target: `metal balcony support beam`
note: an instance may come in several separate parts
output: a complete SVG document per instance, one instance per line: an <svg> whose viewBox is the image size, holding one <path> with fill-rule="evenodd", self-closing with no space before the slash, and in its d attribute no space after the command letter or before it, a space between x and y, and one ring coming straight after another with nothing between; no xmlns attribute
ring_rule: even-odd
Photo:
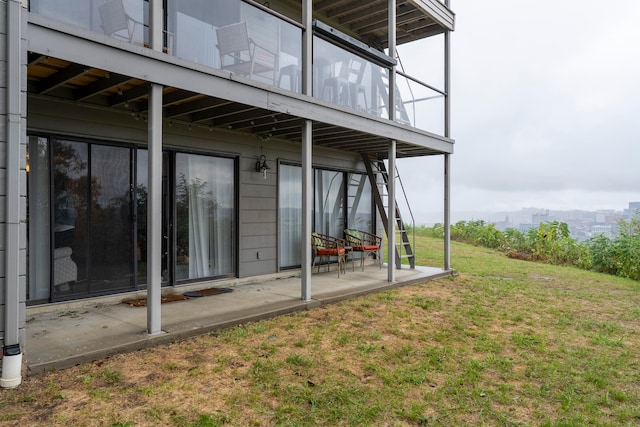
<svg viewBox="0 0 640 427"><path fill-rule="evenodd" d="M445 152L444 157L444 269L448 271L451 267L450 252L450 212L451 208L450 193L450 176L451 172L450 167L450 154ZM450 40L451 32L445 30L444 37L444 81L445 103L445 111L444 136L449 139L451 135L451 90L450 86L451 72L451 64L450 60L451 46ZM444 3L449 7L449 0Z"/></svg>
<svg viewBox="0 0 640 427"><path fill-rule="evenodd" d="M312 152L313 124L312 120L304 120L303 124L301 141L302 177L302 228L303 244L301 264L301 300L308 301L312 300L311 287L311 266L312 262L311 248L313 187L312 174ZM303 22L304 26L303 35L302 68L302 91L304 95L312 96L312 0L303 0Z"/></svg>
<svg viewBox="0 0 640 427"><path fill-rule="evenodd" d="M147 255L147 334L151 336L162 334L161 315L161 284L162 254L162 153L162 123L163 97L161 85L152 83L149 91L148 120L148 185L149 189L148 199L147 222L148 226L147 233L148 250ZM162 51L162 0L150 0L150 43L153 50Z"/></svg>
<svg viewBox="0 0 640 427"><path fill-rule="evenodd" d="M147 219L147 240L148 244L147 255L147 335L156 335L161 333L161 280L162 258L162 167L162 85L152 84L150 91L148 125L148 185L149 189Z"/></svg>
<svg viewBox="0 0 640 427"><path fill-rule="evenodd" d="M395 186L396 166L396 140L391 140L389 144L388 159L388 205L387 209L388 215L387 231L388 247L387 251L388 263L388 282L395 282L395 273L396 245L395 241L396 211ZM396 54L396 0L389 0L388 5L388 36L389 56L395 58ZM396 65L392 65L389 74L389 119L393 121L395 118L396 107L395 109Z"/></svg>

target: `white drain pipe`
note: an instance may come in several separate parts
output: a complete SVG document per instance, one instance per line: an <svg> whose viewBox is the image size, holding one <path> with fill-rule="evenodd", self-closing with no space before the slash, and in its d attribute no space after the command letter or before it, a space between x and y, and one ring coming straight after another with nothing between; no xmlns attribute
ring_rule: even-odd
<svg viewBox="0 0 640 427"><path fill-rule="evenodd" d="M19 340L19 308L20 304L19 289L20 206L20 167L21 163L20 150L22 140L21 121L21 100L22 94L21 79L22 69L21 46L22 2L18 0L8 0L6 4L6 61L6 80L7 84L6 95L6 188L6 207L5 278L5 302L4 309L5 319L4 344L2 354L2 373L0 379L0 388L14 388L21 384L22 355Z"/></svg>

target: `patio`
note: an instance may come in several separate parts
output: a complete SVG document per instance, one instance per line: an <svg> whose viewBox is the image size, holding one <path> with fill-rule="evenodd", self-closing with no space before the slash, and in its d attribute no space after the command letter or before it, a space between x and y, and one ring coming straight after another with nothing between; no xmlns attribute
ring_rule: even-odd
<svg viewBox="0 0 640 427"><path fill-rule="evenodd" d="M180 293L218 286L232 289L232 292L162 304L162 333L152 336L146 334L147 311L146 307L133 307L121 302L141 295L121 295L111 298L94 299L27 308L26 341L25 355L29 374L65 368L103 358L113 354L128 352L179 340L245 323L305 310L367 293L425 282L455 275L455 270L424 267L396 270L395 275L396 281L392 283L387 282L387 268L380 269L372 262L366 265L364 272L348 267L346 273L337 278L336 265L328 273L324 269L312 275L312 301L301 301L299 269L266 276L211 282L193 287L181 287L174 289Z"/></svg>

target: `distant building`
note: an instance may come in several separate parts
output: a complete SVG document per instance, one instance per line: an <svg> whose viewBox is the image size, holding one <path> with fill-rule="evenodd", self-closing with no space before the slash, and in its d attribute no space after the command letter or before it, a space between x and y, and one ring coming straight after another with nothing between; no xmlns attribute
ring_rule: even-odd
<svg viewBox="0 0 640 427"><path fill-rule="evenodd" d="M611 225L593 225L590 231L591 237L595 237L599 235L604 235L605 237L612 238L614 237L614 234L613 229Z"/></svg>

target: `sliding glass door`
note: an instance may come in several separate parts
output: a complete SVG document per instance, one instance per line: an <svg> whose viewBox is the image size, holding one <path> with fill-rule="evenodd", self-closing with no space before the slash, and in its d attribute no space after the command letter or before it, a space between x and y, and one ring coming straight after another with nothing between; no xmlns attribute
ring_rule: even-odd
<svg viewBox="0 0 640 427"><path fill-rule="evenodd" d="M235 159L181 153L177 153L175 159L175 221L176 225L175 276L176 281L182 280L231 275L235 272L235 171Z"/></svg>
<svg viewBox="0 0 640 427"><path fill-rule="evenodd" d="M372 188L368 178L365 174L319 169L315 169L313 231L337 237L343 237L345 228L353 228L365 231L373 231L374 217L372 198ZM302 171L300 166L280 164L278 174L279 178L278 201L279 265L281 269L299 267L301 263L301 255L303 238L302 233Z"/></svg>
<svg viewBox="0 0 640 427"><path fill-rule="evenodd" d="M134 246L133 178L132 169L133 152L131 148L118 147L67 140L52 140L53 173L53 299L108 293L133 289L135 285Z"/></svg>

